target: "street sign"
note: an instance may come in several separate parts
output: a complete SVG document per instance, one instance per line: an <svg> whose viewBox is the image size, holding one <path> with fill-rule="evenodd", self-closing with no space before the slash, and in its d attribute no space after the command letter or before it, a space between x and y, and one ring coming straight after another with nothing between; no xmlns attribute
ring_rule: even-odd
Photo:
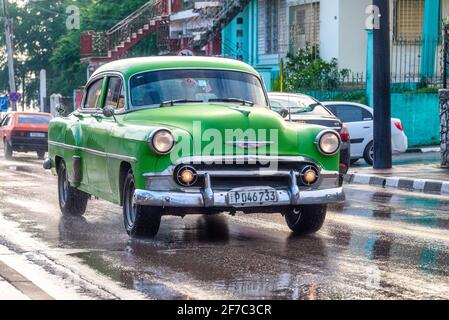
<svg viewBox="0 0 449 320"><path fill-rule="evenodd" d="M0 96L0 112L7 112L8 110L8 97L6 96Z"/></svg>
<svg viewBox="0 0 449 320"><path fill-rule="evenodd" d="M10 98L11 102L14 102L12 103L19 101L20 99L20 93L15 92L11 92L13 93L10 93Z"/></svg>

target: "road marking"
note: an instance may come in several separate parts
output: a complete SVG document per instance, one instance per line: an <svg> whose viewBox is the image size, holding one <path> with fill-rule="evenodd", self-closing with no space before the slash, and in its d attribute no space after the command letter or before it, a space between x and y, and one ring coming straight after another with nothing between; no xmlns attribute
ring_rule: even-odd
<svg viewBox="0 0 449 320"><path fill-rule="evenodd" d="M399 184L399 181L400 179L396 177L389 177L385 179L386 181L385 186L388 187L393 188L397 188Z"/></svg>

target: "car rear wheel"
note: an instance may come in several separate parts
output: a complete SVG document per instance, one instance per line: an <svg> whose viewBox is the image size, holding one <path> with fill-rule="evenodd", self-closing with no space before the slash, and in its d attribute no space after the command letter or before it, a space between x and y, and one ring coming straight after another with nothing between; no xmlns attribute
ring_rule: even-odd
<svg viewBox="0 0 449 320"><path fill-rule="evenodd" d="M305 235L314 233L320 230L324 223L326 216L327 209L327 205L304 205L296 207L291 207L284 212L285 219L287 224L294 234L301 235Z"/></svg>
<svg viewBox="0 0 449 320"><path fill-rule="evenodd" d="M64 215L81 216L85 213L89 196L89 195L71 186L69 182L68 177L66 165L62 160L58 167L58 186L59 204L61 211Z"/></svg>
<svg viewBox="0 0 449 320"><path fill-rule="evenodd" d="M374 161L374 144L372 140L366 147L364 151L364 159L369 165L373 165Z"/></svg>
<svg viewBox="0 0 449 320"><path fill-rule="evenodd" d="M159 230L162 214L162 208L145 206L135 204L133 199L135 188L135 181L131 170L129 171L124 182L123 189L123 207L124 223L127 233L131 236L139 238L154 238Z"/></svg>
<svg viewBox="0 0 449 320"><path fill-rule="evenodd" d="M8 141L5 140L4 143L4 155L5 159L9 159L8 160L12 159L12 155L13 153L12 148L8 142Z"/></svg>
<svg viewBox="0 0 449 320"><path fill-rule="evenodd" d="M44 151L37 151L37 155L39 159L44 159L45 155L46 152Z"/></svg>

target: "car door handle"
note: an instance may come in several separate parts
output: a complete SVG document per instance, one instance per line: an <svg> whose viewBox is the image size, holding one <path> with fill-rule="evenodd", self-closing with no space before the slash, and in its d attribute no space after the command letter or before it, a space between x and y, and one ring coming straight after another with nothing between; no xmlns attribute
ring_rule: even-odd
<svg viewBox="0 0 449 320"><path fill-rule="evenodd" d="M82 119L83 117L83 115L82 114L78 112L74 112L73 115L79 119Z"/></svg>
<svg viewBox="0 0 449 320"><path fill-rule="evenodd" d="M93 114L92 113L92 117L96 119L97 120L103 119L105 117L101 114L97 113Z"/></svg>
<svg viewBox="0 0 449 320"><path fill-rule="evenodd" d="M365 126L362 128L369 129L372 127L370 126Z"/></svg>

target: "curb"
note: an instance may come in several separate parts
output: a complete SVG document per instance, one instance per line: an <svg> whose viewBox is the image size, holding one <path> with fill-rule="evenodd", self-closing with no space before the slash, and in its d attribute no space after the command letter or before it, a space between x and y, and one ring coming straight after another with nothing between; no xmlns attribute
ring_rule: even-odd
<svg viewBox="0 0 449 320"><path fill-rule="evenodd" d="M441 152L441 148L439 147L425 147L423 148L411 148L406 151L406 153L428 153L437 152Z"/></svg>
<svg viewBox="0 0 449 320"><path fill-rule="evenodd" d="M374 175L356 174L347 174L343 180L348 184L352 184L369 185L384 188L400 189L406 191L418 192L427 194L440 195L449 195L449 182L436 180L414 179L398 177L386 177Z"/></svg>

